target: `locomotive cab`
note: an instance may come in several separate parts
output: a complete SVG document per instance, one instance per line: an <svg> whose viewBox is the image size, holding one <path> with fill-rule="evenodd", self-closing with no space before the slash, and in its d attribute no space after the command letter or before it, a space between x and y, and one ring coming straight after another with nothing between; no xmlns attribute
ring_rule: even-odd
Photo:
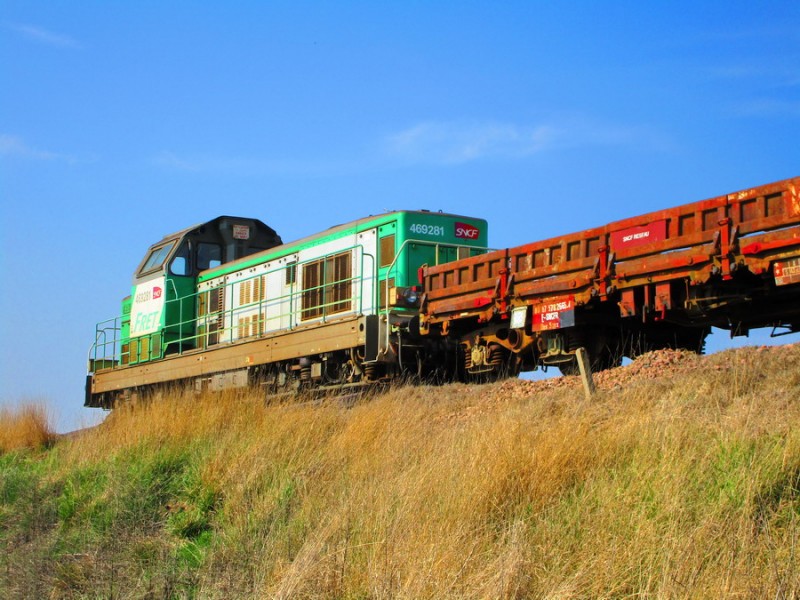
<svg viewBox="0 0 800 600"><path fill-rule="evenodd" d="M279 245L283 242L274 230L259 220L226 216L222 216L208 222L168 235L150 247L135 271L131 296L124 299L122 304L121 343L121 363L136 364L195 347L196 341L195 335L197 302L195 294L198 274L203 271Z"/></svg>

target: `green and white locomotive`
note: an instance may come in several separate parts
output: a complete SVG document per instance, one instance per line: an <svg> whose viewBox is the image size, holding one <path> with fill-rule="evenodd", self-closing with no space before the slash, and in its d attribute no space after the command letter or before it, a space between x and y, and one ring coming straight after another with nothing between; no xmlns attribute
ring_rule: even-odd
<svg viewBox="0 0 800 600"><path fill-rule="evenodd" d="M193 385L197 390L262 385L271 394L307 386L344 387L407 375L448 380L457 376L459 351L444 338L433 340L419 335L419 269L483 253L487 245L487 223L483 219L424 211L397 211L351 222L285 245L275 231L258 220L224 216L168 236L151 246L135 273L131 295L122 301L122 316L98 324L90 356L85 405L109 408L118 400L176 383Z"/></svg>

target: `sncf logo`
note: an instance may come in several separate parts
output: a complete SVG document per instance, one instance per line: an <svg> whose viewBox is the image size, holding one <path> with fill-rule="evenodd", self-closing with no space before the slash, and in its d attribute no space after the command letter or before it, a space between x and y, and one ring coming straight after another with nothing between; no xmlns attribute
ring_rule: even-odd
<svg viewBox="0 0 800 600"><path fill-rule="evenodd" d="M153 296L152 294L153 299L157 299L161 297L162 295L162 288L155 286L153 289Z"/></svg>
<svg viewBox="0 0 800 600"><path fill-rule="evenodd" d="M468 224L459 222L455 222L455 238L472 239L472 240L477 239L480 234L480 230L478 228Z"/></svg>

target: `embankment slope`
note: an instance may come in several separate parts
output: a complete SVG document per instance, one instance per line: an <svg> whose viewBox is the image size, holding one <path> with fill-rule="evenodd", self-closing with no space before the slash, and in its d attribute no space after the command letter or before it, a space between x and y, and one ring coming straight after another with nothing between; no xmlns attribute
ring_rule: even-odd
<svg viewBox="0 0 800 600"><path fill-rule="evenodd" d="M796 597L800 592L800 569L796 554L800 531L800 344L781 347L737 349L702 358L679 352L651 353L627 366L597 375L598 396L587 402L578 378L397 389L346 407L336 402L266 406L255 396L176 396L115 411L101 426L43 449L7 451L0 456L0 597L399 598Z"/></svg>

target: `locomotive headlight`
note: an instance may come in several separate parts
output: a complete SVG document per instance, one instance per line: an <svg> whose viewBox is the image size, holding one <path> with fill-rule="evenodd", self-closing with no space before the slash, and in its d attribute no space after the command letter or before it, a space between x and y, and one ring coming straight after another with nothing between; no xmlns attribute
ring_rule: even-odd
<svg viewBox="0 0 800 600"><path fill-rule="evenodd" d="M406 304L410 306L414 306L418 304L419 300L419 295L418 291L415 286L414 287L406 288L403 292L403 298Z"/></svg>
<svg viewBox="0 0 800 600"><path fill-rule="evenodd" d="M415 287L399 287L397 288L393 288L394 293L392 294L393 306L399 306L414 307L418 305L420 298L419 290Z"/></svg>

